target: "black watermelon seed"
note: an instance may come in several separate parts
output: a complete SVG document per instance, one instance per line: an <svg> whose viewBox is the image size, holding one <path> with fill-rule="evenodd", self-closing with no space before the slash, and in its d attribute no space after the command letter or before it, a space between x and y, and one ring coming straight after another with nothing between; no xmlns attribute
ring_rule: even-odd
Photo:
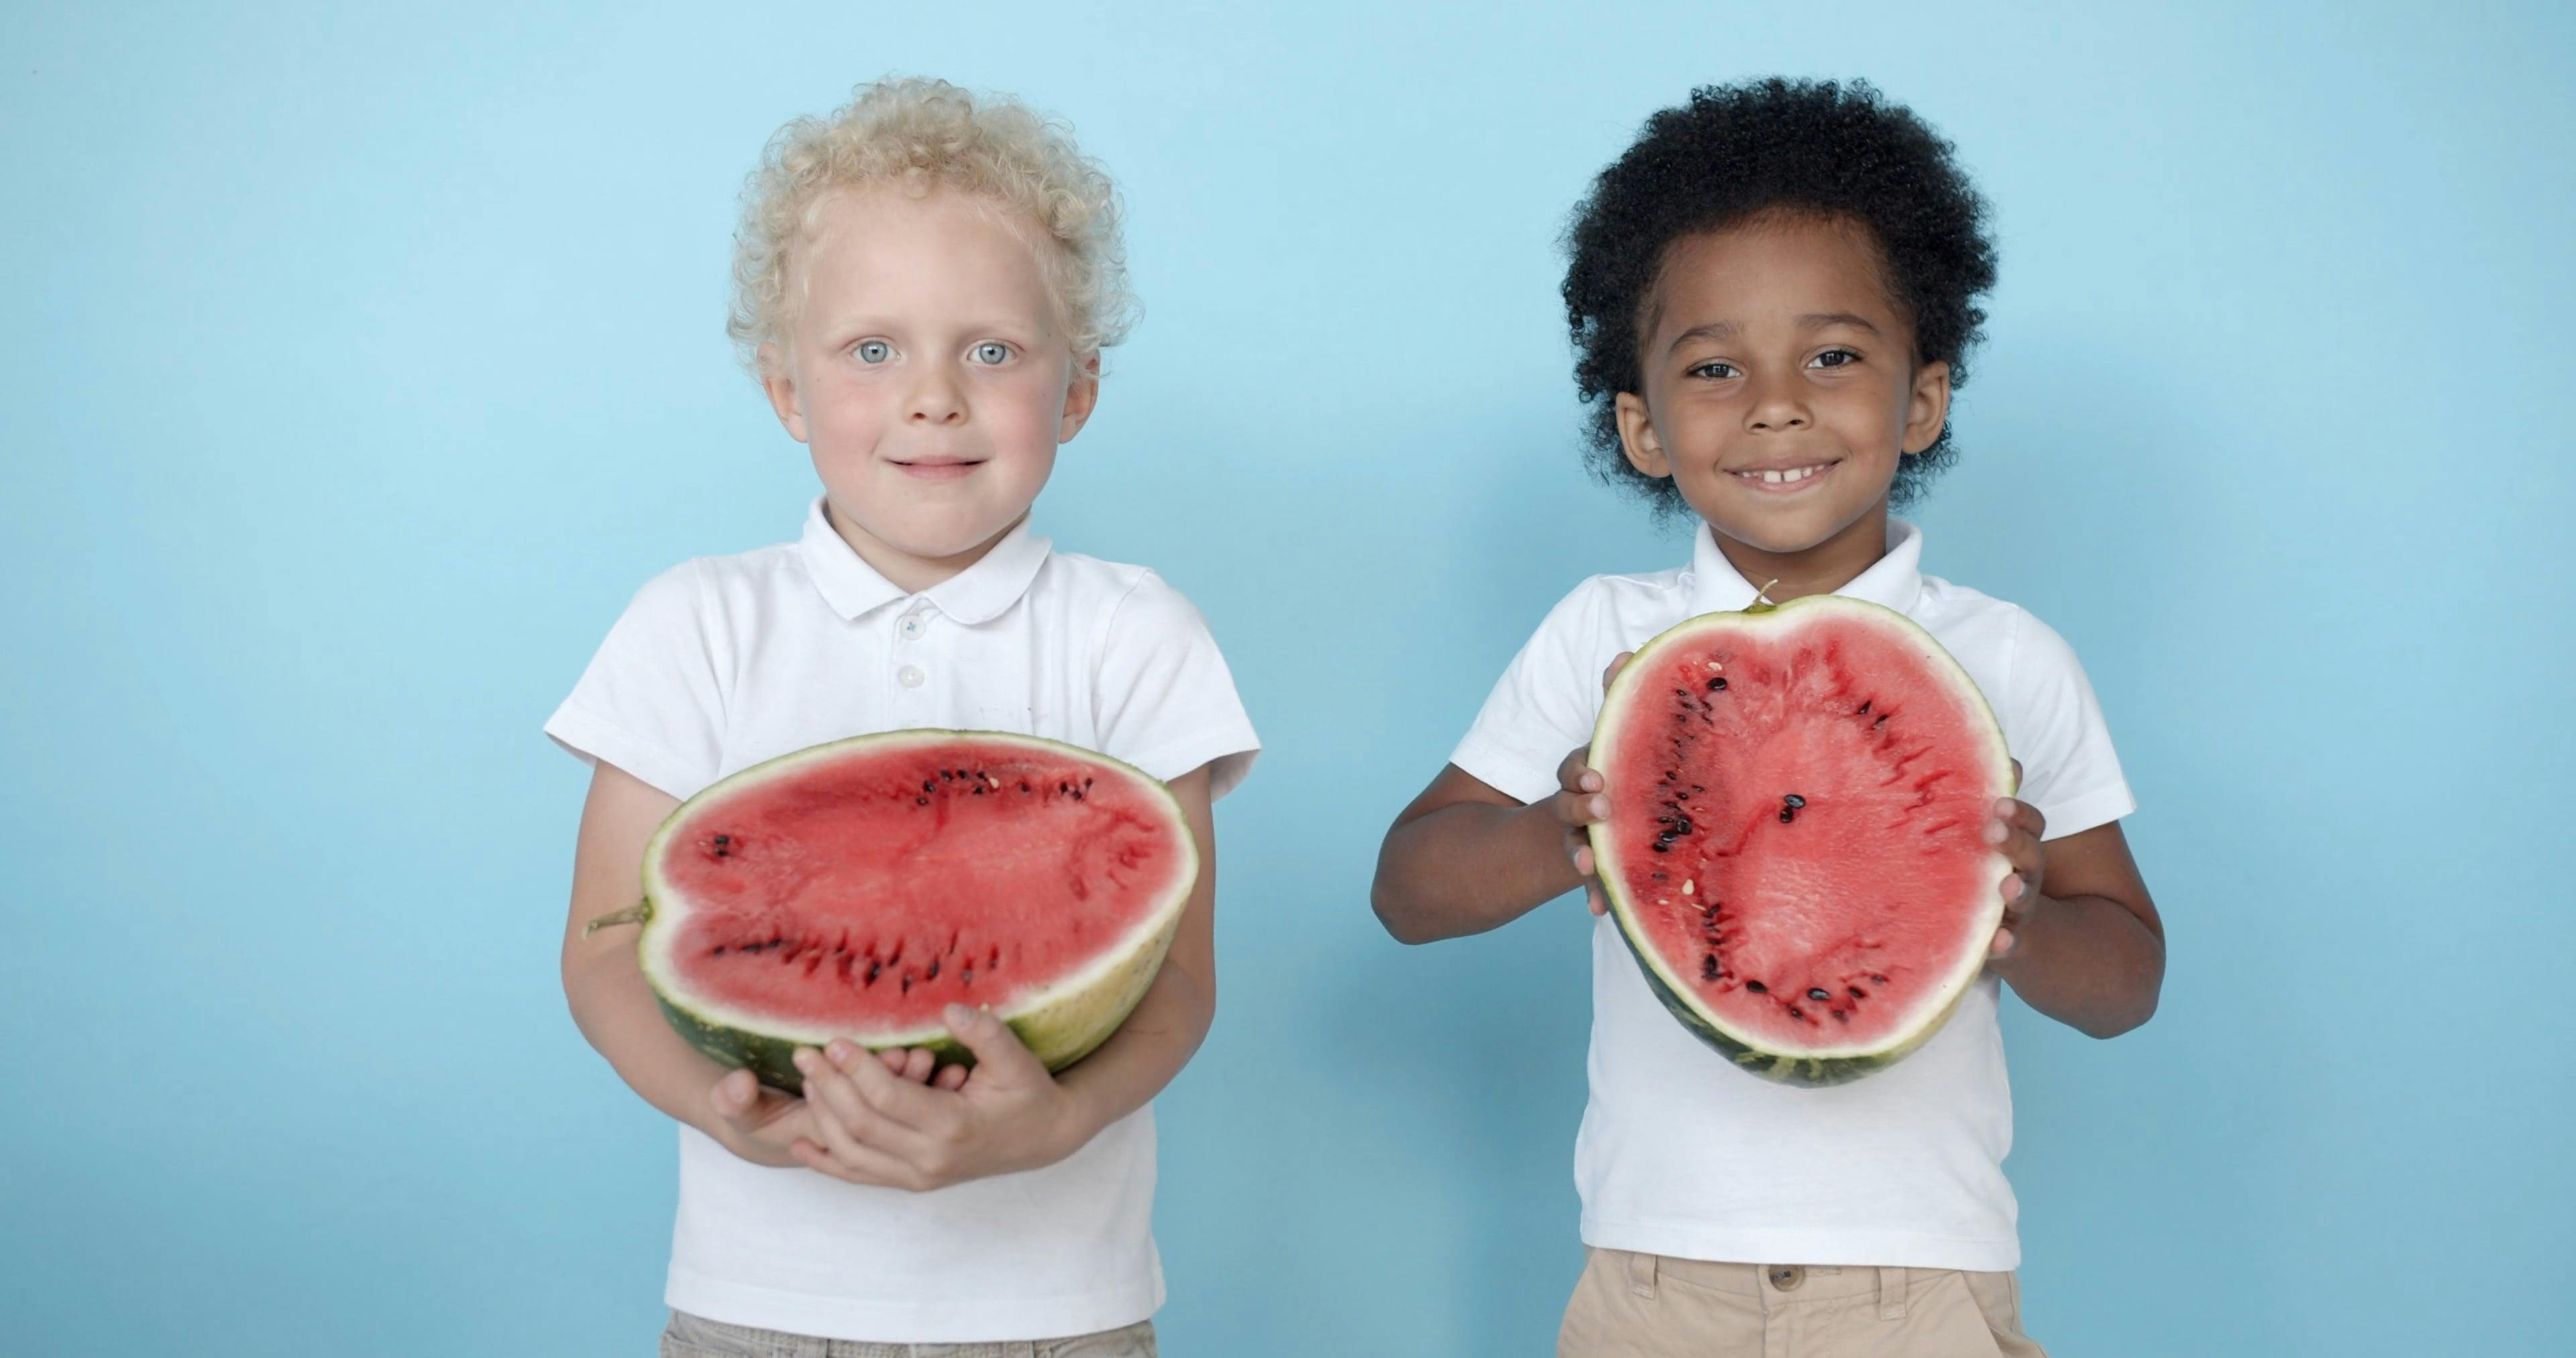
<svg viewBox="0 0 2576 1358"><path fill-rule="evenodd" d="M925 806L929 804L929 798L925 796L915 798L916 805Z"/></svg>
<svg viewBox="0 0 2576 1358"><path fill-rule="evenodd" d="M926 779L922 785L922 791L927 792L934 791L936 786L935 781Z"/></svg>
<svg viewBox="0 0 2576 1358"><path fill-rule="evenodd" d="M1708 685L1709 691L1724 691L1728 686L1728 682L1722 675L1711 679Z"/></svg>
<svg viewBox="0 0 2576 1358"><path fill-rule="evenodd" d="M1856 715L1864 715L1870 712L1872 705L1872 701L1864 701L1856 711Z"/></svg>
<svg viewBox="0 0 2576 1358"><path fill-rule="evenodd" d="M1811 987L1807 993L1809 998L1816 1001L1826 1001L1831 998L1830 993L1819 987Z"/></svg>
<svg viewBox="0 0 2576 1358"><path fill-rule="evenodd" d="M944 769L939 771L939 778L942 780L949 780L953 778L953 772Z"/></svg>
<svg viewBox="0 0 2576 1358"><path fill-rule="evenodd" d="M1841 1009L1833 1009L1829 1011L1836 1020L1843 1022L1848 1023L1849 1017L1847 1013Z"/></svg>
<svg viewBox="0 0 2576 1358"><path fill-rule="evenodd" d="M1745 983L1745 988L1755 993L1767 993L1767 985L1757 980L1750 980Z"/></svg>
<svg viewBox="0 0 2576 1358"><path fill-rule="evenodd" d="M1704 955L1702 974L1704 979L1715 980L1719 974L1719 963L1714 953Z"/></svg>
<svg viewBox="0 0 2576 1358"><path fill-rule="evenodd" d="M1794 1019L1803 1018L1804 1016L1802 1010L1793 1004L1787 1007L1787 1014Z"/></svg>
<svg viewBox="0 0 2576 1358"><path fill-rule="evenodd" d="M1665 853L1669 851L1669 842L1660 840L1649 846L1654 852L1661 853Z"/></svg>
<svg viewBox="0 0 2576 1358"><path fill-rule="evenodd" d="M1778 816L1779 821L1785 824L1794 822L1795 816L1795 809L1783 807Z"/></svg>
<svg viewBox="0 0 2576 1358"><path fill-rule="evenodd" d="M1029 783L1024 780L1018 784L1020 792L1027 793L1032 790Z"/></svg>
<svg viewBox="0 0 2576 1358"><path fill-rule="evenodd" d="M1850 995L1856 999L1866 998L1868 994L1857 986L1846 987Z"/></svg>
<svg viewBox="0 0 2576 1358"><path fill-rule="evenodd" d="M1799 794L1791 793L1783 797L1784 805L1792 809L1802 809L1806 804L1806 800Z"/></svg>

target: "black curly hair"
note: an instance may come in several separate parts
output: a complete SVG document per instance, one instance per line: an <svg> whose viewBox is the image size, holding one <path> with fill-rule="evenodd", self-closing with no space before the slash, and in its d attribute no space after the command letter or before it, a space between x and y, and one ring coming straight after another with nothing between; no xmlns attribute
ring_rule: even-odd
<svg viewBox="0 0 2576 1358"><path fill-rule="evenodd" d="M1639 333L1665 256L1674 242L1776 211L1809 212L1856 222L1868 230L1881 255L1897 306L1914 327L1915 362L1947 361L1954 389L1967 381L1966 357L1986 316L1975 300L1996 281L1996 253L1985 231L1986 204L1953 160L1951 145L1906 108L1885 101L1869 83L1770 79L1695 89L1686 103L1653 114L1632 146L1598 176L1564 234L1570 264L1561 290L1573 343L1578 394L1587 405L1587 460L1603 482L1630 487L1667 513L1687 510L1674 480L1649 478L1631 467L1622 453L1615 411L1616 393L1643 391ZM1891 503L1906 506L1956 457L1948 424L1924 452L1900 460Z"/></svg>

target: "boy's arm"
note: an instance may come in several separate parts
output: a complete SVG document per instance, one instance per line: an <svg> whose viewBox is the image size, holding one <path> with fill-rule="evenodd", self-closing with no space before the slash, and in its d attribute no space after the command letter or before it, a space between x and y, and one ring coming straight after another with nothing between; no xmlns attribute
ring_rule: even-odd
<svg viewBox="0 0 2576 1358"><path fill-rule="evenodd" d="M978 1063L959 1086L948 1072L929 1086L904 1080L851 1044L837 1041L819 1055L799 1059L810 1097L822 1107L809 1138L793 1148L800 1163L852 1182L924 1190L991 1175L1033 1169L1060 1161L1086 1145L1108 1125L1141 1107L1167 1086L1203 1042L1215 1010L1213 903L1216 861L1208 769L1204 766L1168 783L1200 847L1200 872L1165 961L1136 1009L1103 1046L1059 1075L1050 1076L1005 1024L988 1012L951 1005L946 1013L951 1029L976 1055Z"/></svg>
<svg viewBox="0 0 2576 1358"><path fill-rule="evenodd" d="M2001 806L2002 849L2016 867L2005 885L2007 915L1988 966L2034 1009L2099 1039L2112 1037L2144 1024L2156 1010L2166 957L2161 921L2117 822L2043 842L2044 818L2027 804L2007 799Z"/></svg>
<svg viewBox="0 0 2576 1358"><path fill-rule="evenodd" d="M747 1072L729 1072L688 1045L664 1018L640 971L634 930L622 927L583 937L586 922L635 904L646 842L678 801L603 760L597 764L582 816L568 919L561 954L562 982L574 1020L586 1038L637 1093L662 1112L709 1135L746 1160L781 1167L797 1164L790 1147L810 1122L802 1101L759 1086Z"/></svg>
<svg viewBox="0 0 2576 1358"><path fill-rule="evenodd" d="M1546 801L1525 805L1451 764L1400 814L1384 839L1371 894L1372 908L1392 936L1405 943L1425 943L1494 929L1589 881L1590 847L1571 840L1569 830L1607 815L1598 775L1584 766L1578 749L1560 770L1563 787Z"/></svg>
<svg viewBox="0 0 2576 1358"><path fill-rule="evenodd" d="M1451 764L1397 817L1384 840L1371 894L1373 910L1392 936L1405 943L1420 943L1490 931L1579 886L1593 914L1605 914L1606 902L1597 883L1586 828L1610 814L1601 775L1589 767L1587 746L1571 751L1558 766L1559 789L1542 802L1525 804ZM1604 691L1630 657L1624 650L1612 659L1601 677Z"/></svg>

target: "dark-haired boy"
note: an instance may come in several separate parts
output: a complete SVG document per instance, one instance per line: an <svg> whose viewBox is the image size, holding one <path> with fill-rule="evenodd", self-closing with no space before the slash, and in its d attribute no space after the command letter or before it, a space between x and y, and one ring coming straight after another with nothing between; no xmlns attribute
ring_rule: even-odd
<svg viewBox="0 0 2576 1358"><path fill-rule="evenodd" d="M1996 1008L2003 980L2040 1012L2106 1038L2152 1014L2164 966L2161 925L2116 821L2135 808L2083 669L2063 639L2021 609L1921 572L1922 534L1891 516L1949 456L1947 413L1995 271L1981 203L1935 132L1864 85L1773 81L1704 89L1655 117L1577 211L1564 290L1596 469L1702 521L1689 565L1655 574L1588 578L1554 608L1503 676L1450 763L1387 833L1372 897L1395 936L1412 943L1490 930L1579 885L1602 913L1584 828L1609 810L1586 750L1605 679L1636 645L1689 615L1746 607L1764 581L1774 601L1833 591L1898 608L1938 637L1985 691L2023 768L2022 799L1998 802L1987 836L2013 863L1986 976L1922 1050L1872 1079L1818 1090L1775 1085L1740 1075L1668 1018L1606 920L1595 925L1590 1098L1576 1150L1588 1263L1560 1330L1559 1354L2040 1354L2020 1328L2014 1198L2001 1170L2012 1122Z"/></svg>

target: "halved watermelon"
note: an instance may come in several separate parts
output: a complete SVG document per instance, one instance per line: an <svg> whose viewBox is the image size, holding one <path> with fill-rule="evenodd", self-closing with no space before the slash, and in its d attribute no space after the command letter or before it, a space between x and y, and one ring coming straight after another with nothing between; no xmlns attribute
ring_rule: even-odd
<svg viewBox="0 0 2576 1358"><path fill-rule="evenodd" d="M1995 801L2016 785L2004 738L1980 690L1934 638L1899 613L1869 602L1829 595L1692 618L1649 641L1615 678L1599 716L1589 760L1602 775L1613 812L1588 832L1611 911L1658 997L1689 1029L1744 1068L1785 1082L1833 1085L1887 1067L1930 1038L1978 975L2003 907L1999 888L2011 865L1982 838Z"/></svg>
<svg viewBox="0 0 2576 1358"><path fill-rule="evenodd" d="M928 1047L946 1064L972 1061L940 1021L948 1002L990 1008L1052 1070L1072 1064L1107 1039L1145 993L1166 954L1199 871L1196 843L1179 805L1160 782L1112 758L1040 738L984 732L908 730L826 743L754 766L710 786L672 812L646 847L641 905L590 926L641 919L640 965L671 1023L702 1052L792 1093L803 1089L791 1051L845 1037L867 1048Z"/></svg>

